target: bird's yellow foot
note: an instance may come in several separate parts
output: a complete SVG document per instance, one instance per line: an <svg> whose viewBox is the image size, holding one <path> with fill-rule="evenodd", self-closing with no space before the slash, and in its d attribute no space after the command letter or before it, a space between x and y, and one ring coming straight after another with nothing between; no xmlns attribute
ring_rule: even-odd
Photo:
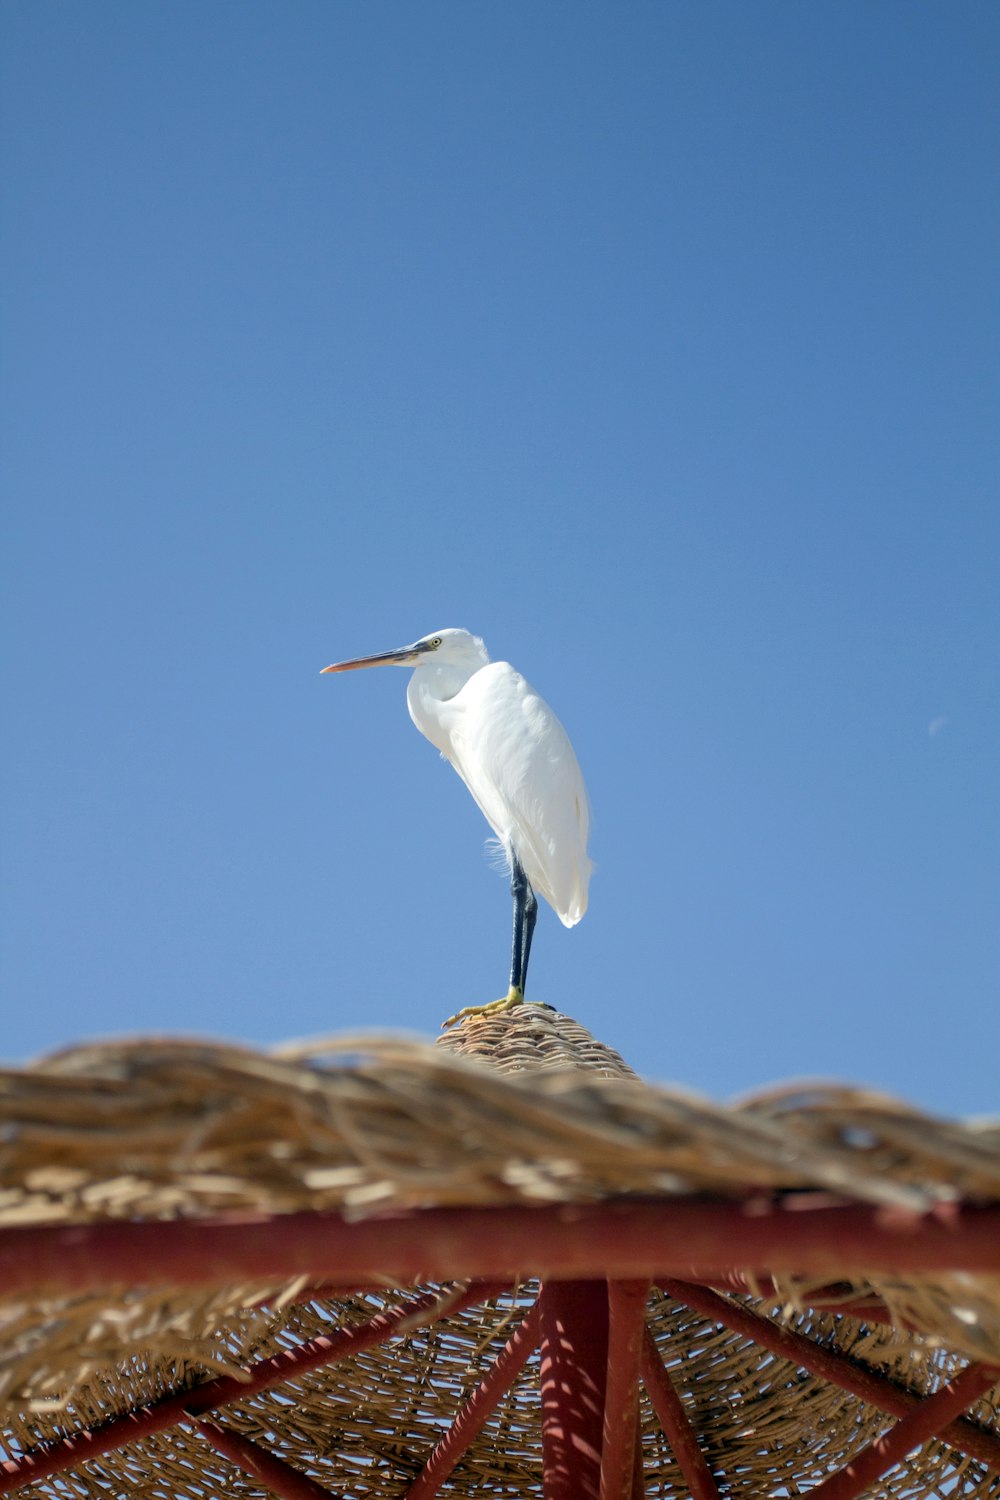
<svg viewBox="0 0 1000 1500"><path fill-rule="evenodd" d="M520 987L511 986L506 996L491 1002L464 1008L442 1023L442 1029L447 1029L467 1018L502 1013L524 1002L524 993Z"/></svg>

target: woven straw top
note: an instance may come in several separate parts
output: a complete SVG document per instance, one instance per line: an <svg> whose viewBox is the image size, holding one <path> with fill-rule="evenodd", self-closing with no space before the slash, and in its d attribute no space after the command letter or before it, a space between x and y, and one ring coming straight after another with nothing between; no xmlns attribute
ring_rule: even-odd
<svg viewBox="0 0 1000 1500"><path fill-rule="evenodd" d="M744 1199L750 1188L815 1190L893 1210L1000 1200L1000 1126L939 1120L888 1098L848 1087L775 1088L730 1106L641 1082L622 1059L573 1020L545 1007L526 1005L502 1015L465 1023L432 1044L393 1037L349 1037L261 1051L205 1041L141 1040L78 1047L0 1076L0 1232L9 1227L335 1209L356 1217L391 1208L597 1202L629 1194ZM239 1373L268 1356L398 1305L414 1294L400 1287L327 1297L303 1287L220 1284L196 1289L156 1285L66 1295L0 1293L0 1438L10 1458L221 1374ZM254 1438L265 1432L272 1450L337 1496L401 1497L462 1398L473 1391L533 1299L530 1283L226 1409L227 1426ZM891 1416L654 1289L647 1321L728 1496L802 1492L891 1424ZM932 1391L970 1359L1000 1365L1000 1275L853 1275L837 1289L847 1305L878 1296L891 1319L876 1323L812 1306L807 1283L776 1275L766 1294L732 1300L913 1394ZM205 1450L197 1435L181 1427L136 1442L23 1490L27 1495L260 1496L268 1491ZM541 1494L537 1358L530 1359L441 1494L515 1496ZM871 1496L1000 1495L1000 1481L975 1457L935 1440L870 1489ZM641 1413L648 1494L685 1494L672 1452L645 1397ZM999 1435L996 1389L968 1413L979 1433Z"/></svg>

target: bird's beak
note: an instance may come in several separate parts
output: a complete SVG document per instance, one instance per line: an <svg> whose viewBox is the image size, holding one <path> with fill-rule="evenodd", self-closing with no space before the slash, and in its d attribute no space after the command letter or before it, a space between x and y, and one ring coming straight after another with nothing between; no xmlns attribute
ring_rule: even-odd
<svg viewBox="0 0 1000 1500"><path fill-rule="evenodd" d="M321 674L348 671L363 668L385 665L407 665L419 660L420 650L412 645L399 649L365 656L329 665L321 670Z"/></svg>

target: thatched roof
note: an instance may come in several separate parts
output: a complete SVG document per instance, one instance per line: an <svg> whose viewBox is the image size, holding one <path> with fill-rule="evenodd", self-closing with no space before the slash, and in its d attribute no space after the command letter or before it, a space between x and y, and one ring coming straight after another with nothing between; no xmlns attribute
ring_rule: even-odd
<svg viewBox="0 0 1000 1500"><path fill-rule="evenodd" d="M434 1273L417 1289L373 1264L369 1281L336 1286L329 1266L316 1275L250 1277L218 1261L173 1280L169 1248L177 1229L243 1222L250 1240L277 1214L293 1233L306 1215L331 1215L362 1229L402 1213L417 1235L427 1213L563 1206L583 1213L662 1204L762 1214L768 1205L843 1204L908 1225L911 1238L947 1216L1000 1204L1000 1126L946 1121L861 1089L815 1086L772 1089L729 1106L645 1083L572 1019L529 1004L506 1015L467 1023L431 1044L393 1037L343 1038L262 1052L225 1043L160 1039L86 1045L0 1075L0 1438L13 1465L0 1493L28 1481L25 1495L192 1497L273 1493L220 1455L191 1415L207 1382L234 1376L223 1423L337 1496L402 1497L456 1413L498 1359L534 1302L543 1263L522 1262L481 1295ZM837 1271L748 1260L733 1241L721 1276L656 1278L645 1322L723 1496L802 1493L885 1431L899 1414L969 1365L1000 1366L1000 1241L995 1264L896 1268L846 1255ZM527 1349L523 1366L440 1492L514 1497L541 1494L538 1356ZM999 1387L864 1493L874 1496L1000 1495ZM78 1226L121 1226L124 1238L151 1222L160 1225L145 1272L122 1283L115 1259L70 1278ZM640 1411L647 1494L689 1493L645 1382ZM180 1394L173 1421L93 1458L91 1437L72 1451L62 1441ZM383 1315L398 1321L397 1336L328 1363L294 1365L296 1352ZM22 1456L52 1443L70 1466L33 1482ZM265 1385L255 1372L281 1353L292 1354L291 1379Z"/></svg>

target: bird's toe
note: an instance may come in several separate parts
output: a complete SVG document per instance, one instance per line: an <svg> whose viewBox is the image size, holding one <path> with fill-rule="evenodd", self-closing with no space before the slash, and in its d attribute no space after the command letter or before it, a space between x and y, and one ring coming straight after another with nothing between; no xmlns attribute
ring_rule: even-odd
<svg viewBox="0 0 1000 1500"><path fill-rule="evenodd" d="M507 995L494 1001L463 1008L441 1024L443 1030L468 1019L505 1012L524 1002L524 994L522 989L512 985L509 989Z"/></svg>

